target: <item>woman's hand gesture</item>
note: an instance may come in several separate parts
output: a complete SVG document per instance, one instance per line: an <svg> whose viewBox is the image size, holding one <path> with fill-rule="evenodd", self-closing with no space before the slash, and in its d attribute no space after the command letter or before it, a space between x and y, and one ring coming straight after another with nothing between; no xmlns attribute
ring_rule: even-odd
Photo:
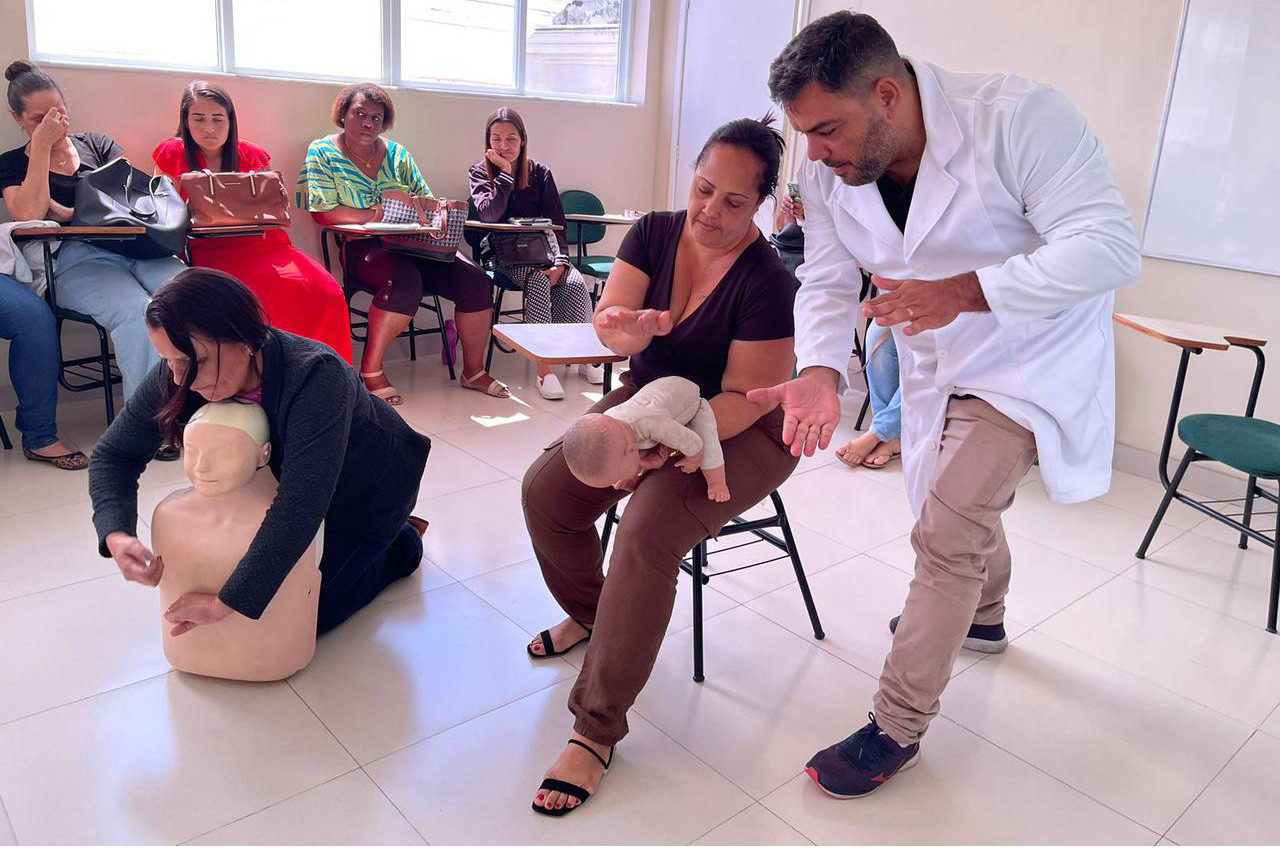
<svg viewBox="0 0 1280 853"><path fill-rule="evenodd" d="M671 332L673 325L670 310L660 311L653 309L632 310L615 305L602 311L596 321L600 329L620 332L636 336L665 336Z"/></svg>
<svg viewBox="0 0 1280 853"><path fill-rule="evenodd" d="M501 170L509 175L513 175L513 167L511 162L497 154L495 150L491 148L486 150L485 155L486 159Z"/></svg>
<svg viewBox="0 0 1280 853"><path fill-rule="evenodd" d="M69 127L69 119L66 113L56 108L51 108L46 113L42 120L31 135L32 149L39 148L47 151L67 134Z"/></svg>
<svg viewBox="0 0 1280 853"><path fill-rule="evenodd" d="M135 537L121 531L110 533L106 538L106 545L125 580L141 583L148 586L155 586L160 582L163 572L163 562L148 549Z"/></svg>
<svg viewBox="0 0 1280 853"><path fill-rule="evenodd" d="M199 626L217 622L234 612L229 606L225 604L215 595L203 593L186 593L172 603L164 615L165 620L173 624L170 635L176 637Z"/></svg>

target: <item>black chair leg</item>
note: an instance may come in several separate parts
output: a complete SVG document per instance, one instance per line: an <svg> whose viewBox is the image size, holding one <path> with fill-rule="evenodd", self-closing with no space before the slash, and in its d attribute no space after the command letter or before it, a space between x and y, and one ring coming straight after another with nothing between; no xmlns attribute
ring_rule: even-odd
<svg viewBox="0 0 1280 853"><path fill-rule="evenodd" d="M704 682L703 653L703 613L702 588L704 583L703 568L705 559L706 540L695 545L690 562L693 591L693 680L697 683Z"/></svg>
<svg viewBox="0 0 1280 853"><path fill-rule="evenodd" d="M1256 477L1250 476L1248 480L1247 489L1242 520L1242 524L1247 527L1250 525L1251 521L1257 481ZM1247 549L1247 545L1249 538L1248 534L1241 533L1239 539L1238 548L1242 550Z"/></svg>
<svg viewBox="0 0 1280 853"><path fill-rule="evenodd" d="M607 552L610 539L614 528L617 522L617 511L616 507L610 507L606 513L601 539L602 547L602 554Z"/></svg>
<svg viewBox="0 0 1280 853"><path fill-rule="evenodd" d="M1271 633L1277 633L1277 625L1278 605L1280 605L1280 532L1274 534L1277 540L1273 545L1273 561L1267 626L1266 630Z"/></svg>
<svg viewBox="0 0 1280 853"><path fill-rule="evenodd" d="M100 353L107 422L108 426L113 422L115 415L115 407L111 377L111 355L107 333L103 328L94 324L100 339Z"/></svg>
<svg viewBox="0 0 1280 853"><path fill-rule="evenodd" d="M498 287L495 299L491 325L496 326L500 321L505 292L504 288ZM490 373L496 341L491 328L485 364L485 371Z"/></svg>
<svg viewBox="0 0 1280 853"><path fill-rule="evenodd" d="M815 639L822 640L825 636L816 608L793 534L780 497L776 491L771 495L788 553L791 559L803 600L810 619Z"/></svg>
<svg viewBox="0 0 1280 853"><path fill-rule="evenodd" d="M3 420L4 419L0 418L0 441L3 445L4 450L8 451L13 449L13 446Z"/></svg>
<svg viewBox="0 0 1280 853"><path fill-rule="evenodd" d="M410 360L417 361L416 344L416 329L415 320L411 317L408 327L409 336Z"/></svg>
<svg viewBox="0 0 1280 853"><path fill-rule="evenodd" d="M1135 556L1141 559L1145 559L1147 551L1162 520L1190 464L1199 455L1193 450L1188 448L1164 495L1145 536Z"/></svg>

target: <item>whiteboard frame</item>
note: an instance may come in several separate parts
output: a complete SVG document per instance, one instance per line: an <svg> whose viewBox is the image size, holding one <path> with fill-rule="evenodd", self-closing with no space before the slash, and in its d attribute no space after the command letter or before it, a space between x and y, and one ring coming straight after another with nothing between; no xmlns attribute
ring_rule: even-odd
<svg viewBox="0 0 1280 853"><path fill-rule="evenodd" d="M1146 208L1144 212L1140 253L1144 257L1272 276L1280 276L1280 269L1270 269L1210 260L1189 255L1149 250L1147 238L1149 223L1163 149L1182 50L1187 22L1189 17L1191 0L1183 0L1182 13L1177 36L1155 156L1149 180Z"/></svg>

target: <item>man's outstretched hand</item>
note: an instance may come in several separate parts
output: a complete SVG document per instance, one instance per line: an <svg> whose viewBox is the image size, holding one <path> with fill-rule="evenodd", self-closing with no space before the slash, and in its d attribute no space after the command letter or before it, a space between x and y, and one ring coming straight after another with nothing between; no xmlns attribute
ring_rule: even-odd
<svg viewBox="0 0 1280 853"><path fill-rule="evenodd" d="M805 368L798 378L775 386L751 390L746 394L749 401L762 404L780 404L784 412L783 440L790 448L792 455L798 457L802 454L811 456L819 449L826 449L839 422L841 413L837 391L839 377L833 369L820 368Z"/></svg>

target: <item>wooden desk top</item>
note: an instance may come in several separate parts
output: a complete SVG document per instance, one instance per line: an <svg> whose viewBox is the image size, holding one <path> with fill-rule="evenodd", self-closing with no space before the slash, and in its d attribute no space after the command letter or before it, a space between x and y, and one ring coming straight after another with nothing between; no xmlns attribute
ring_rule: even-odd
<svg viewBox="0 0 1280 853"><path fill-rule="evenodd" d="M493 223L470 219L465 221L465 227L482 230L510 232L536 232L548 230L559 231L564 230L562 226L552 224L538 225L519 225L511 223Z"/></svg>
<svg viewBox="0 0 1280 853"><path fill-rule="evenodd" d="M1231 346L1254 346L1261 347L1267 344L1266 339L1221 327L1134 315L1116 313L1112 315L1116 322L1159 340L1186 348L1226 350Z"/></svg>
<svg viewBox="0 0 1280 853"><path fill-rule="evenodd" d="M60 239L74 237L96 237L128 239L145 234L145 228L138 226L32 226L12 229L11 234L14 240L35 239L51 237Z"/></svg>
<svg viewBox="0 0 1280 853"><path fill-rule="evenodd" d="M605 362L614 363L624 361L626 357L617 355L602 344L590 323L564 323L530 324L502 323L493 326L493 332L496 338L535 362L551 364L597 364Z"/></svg>
<svg viewBox="0 0 1280 853"><path fill-rule="evenodd" d="M637 216L628 216L621 214L605 214L601 215L581 214L565 214L566 221L570 221L602 224L609 225L628 225L633 224L641 217Z"/></svg>
<svg viewBox="0 0 1280 853"><path fill-rule="evenodd" d="M189 233L193 237L222 237L261 234L287 226L278 223L270 224L244 225L193 227Z"/></svg>
<svg viewBox="0 0 1280 853"><path fill-rule="evenodd" d="M366 228L364 224L331 224L323 226L323 230L367 236L394 236L413 235L419 233L439 234L439 231L425 228L411 229L388 229ZM549 229L559 231L563 230L562 226L554 225L528 226L505 223L490 223L477 220L465 220L465 228L492 231L533 233Z"/></svg>

